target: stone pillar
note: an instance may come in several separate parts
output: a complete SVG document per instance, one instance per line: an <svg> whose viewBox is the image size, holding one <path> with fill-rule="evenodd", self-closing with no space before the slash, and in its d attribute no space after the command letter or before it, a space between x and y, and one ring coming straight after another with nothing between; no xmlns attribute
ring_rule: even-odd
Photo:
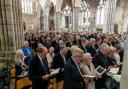
<svg viewBox="0 0 128 89"><path fill-rule="evenodd" d="M106 2L105 11L105 21L104 24L105 22L104 27L103 33L104 31L106 33L107 31L110 35L111 34L114 32L114 27L115 17L116 3L117 0L109 0Z"/></svg>
<svg viewBox="0 0 128 89"><path fill-rule="evenodd" d="M91 10L90 21L89 32L95 32L96 30L96 19L95 21L96 17L96 8L92 7Z"/></svg>
<svg viewBox="0 0 128 89"><path fill-rule="evenodd" d="M72 24L73 28L73 32L78 32L79 28L79 19L80 7L73 7L73 26Z"/></svg>
<svg viewBox="0 0 128 89"><path fill-rule="evenodd" d="M20 14L18 11L22 9L18 7L21 6L16 4L19 4L20 0L0 0L0 62L5 62L3 63L9 62L9 63L14 61L15 56L15 52L20 46L19 42L22 43L24 43L19 41L22 41L23 37L22 39L23 36L19 36L19 35L21 28L21 17L19 17L19 13Z"/></svg>
<svg viewBox="0 0 128 89"><path fill-rule="evenodd" d="M40 25L40 29L43 30L44 24L44 18L41 14L40 20L39 18Z"/></svg>
<svg viewBox="0 0 128 89"><path fill-rule="evenodd" d="M124 57L123 64L121 77L120 84L120 89L128 89L128 34L127 37L125 38L127 38L125 42L125 48Z"/></svg>
<svg viewBox="0 0 128 89"><path fill-rule="evenodd" d="M44 31L49 31L49 19L47 15L44 15Z"/></svg>
<svg viewBox="0 0 128 89"><path fill-rule="evenodd" d="M126 16L128 16L128 1L127 0L122 0L118 4L116 8L116 14L118 15L116 16L116 22L118 24L118 31L120 33L124 32L124 29L126 31L125 28L123 26L126 23L127 24L127 22L125 22L127 20L127 17ZM125 23L124 22L125 22Z"/></svg>
<svg viewBox="0 0 128 89"><path fill-rule="evenodd" d="M60 32L61 31L62 21L62 13L60 12L56 12L55 15L55 30L56 32Z"/></svg>

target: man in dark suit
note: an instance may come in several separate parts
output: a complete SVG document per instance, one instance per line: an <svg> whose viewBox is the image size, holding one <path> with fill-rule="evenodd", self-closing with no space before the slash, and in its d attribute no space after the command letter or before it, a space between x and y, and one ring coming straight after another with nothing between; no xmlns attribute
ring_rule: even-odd
<svg viewBox="0 0 128 89"><path fill-rule="evenodd" d="M83 80L82 74L79 68L78 64L81 62L82 56L84 52L79 48L75 46L73 46L72 48L71 46L72 57L71 58L66 65L64 71L64 89L85 89L85 84Z"/></svg>
<svg viewBox="0 0 128 89"><path fill-rule="evenodd" d="M88 52L90 53L93 58L96 53L95 42L96 42L94 38L91 38L90 40L90 44L87 48Z"/></svg>
<svg viewBox="0 0 128 89"><path fill-rule="evenodd" d="M97 38L95 46L96 50L98 50L102 42L102 39L101 38Z"/></svg>
<svg viewBox="0 0 128 89"><path fill-rule="evenodd" d="M32 58L29 63L29 79L32 80L32 89L47 89L49 81L48 78L49 78L48 74L50 73L48 66L48 63L46 57L47 52L47 48L42 45L39 45L41 46L37 48L37 54L35 54Z"/></svg>
<svg viewBox="0 0 128 89"><path fill-rule="evenodd" d="M104 69L108 69L108 61L106 56L107 56L109 50L109 46L107 44L103 43L103 45L102 43L98 53L94 56L93 63L96 69L99 65L100 66L104 68ZM96 89L101 89L105 87L105 83L107 78L107 76L105 72L102 76L102 78L101 78L97 80L96 79L95 85L96 83Z"/></svg>
<svg viewBox="0 0 128 89"><path fill-rule="evenodd" d="M83 37L82 39L81 37L81 43L80 47L84 52L85 54L87 51L87 47L89 43L89 41Z"/></svg>
<svg viewBox="0 0 128 89"><path fill-rule="evenodd" d="M60 51L54 56L53 63L53 69L55 69L60 68L60 72L57 76L57 81L59 81L63 80L63 71L62 70L65 66L67 62L66 53L67 53L67 49L65 45L60 45Z"/></svg>
<svg viewBox="0 0 128 89"><path fill-rule="evenodd" d="M57 51L60 51L59 42L58 44L58 39L55 37L56 38L52 40L51 45L53 48L54 46L54 52L55 54L59 52Z"/></svg>

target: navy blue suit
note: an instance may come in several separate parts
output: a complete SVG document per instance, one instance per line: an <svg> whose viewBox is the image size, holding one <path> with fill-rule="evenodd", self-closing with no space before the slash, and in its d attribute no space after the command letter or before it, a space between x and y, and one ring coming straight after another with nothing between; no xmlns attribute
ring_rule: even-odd
<svg viewBox="0 0 128 89"><path fill-rule="evenodd" d="M79 71L74 61L72 60L74 59L70 59L66 65L64 71L64 89L85 89L85 84L83 80L83 77L81 76Z"/></svg>
<svg viewBox="0 0 128 89"><path fill-rule="evenodd" d="M32 89L47 89L49 81L47 80L43 80L42 77L43 76L50 73L48 66L48 63L46 58L42 60L42 61L44 65L44 67L42 64L39 58L38 59L38 55L37 54L33 56L29 63L29 79L32 80Z"/></svg>
<svg viewBox="0 0 128 89"><path fill-rule="evenodd" d="M61 52L57 53L54 57L53 64L53 68L55 69L60 68L60 71L58 75L57 76L57 81L59 81L63 80L63 71L61 69L65 67L65 64L64 59L60 53ZM67 58L65 56L65 60L67 63Z"/></svg>

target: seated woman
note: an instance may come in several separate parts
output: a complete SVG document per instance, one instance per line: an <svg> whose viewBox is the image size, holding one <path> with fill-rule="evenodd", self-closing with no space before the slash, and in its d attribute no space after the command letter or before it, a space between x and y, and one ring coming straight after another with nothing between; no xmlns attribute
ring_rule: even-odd
<svg viewBox="0 0 128 89"><path fill-rule="evenodd" d="M102 76L95 70L93 63L92 65L92 58L90 53L85 53L83 57L82 64L81 62L80 67L81 69L83 74L86 75L92 75L93 77L93 75L97 77L98 77ZM89 77L85 77L85 80L84 78L86 85L87 89L95 89L95 83L94 78Z"/></svg>

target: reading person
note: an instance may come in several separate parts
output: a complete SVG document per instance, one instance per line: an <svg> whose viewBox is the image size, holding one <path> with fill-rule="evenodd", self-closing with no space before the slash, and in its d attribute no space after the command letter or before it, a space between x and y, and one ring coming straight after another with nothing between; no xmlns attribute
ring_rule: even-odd
<svg viewBox="0 0 128 89"><path fill-rule="evenodd" d="M106 57L109 51L109 46L106 44L105 43L101 44L101 47L99 48L99 52L94 56L93 63L96 69L99 65L100 66L104 68L104 69L108 69L108 64L107 57ZM105 83L107 76L108 75L104 74L102 76L102 78L101 78L97 80L96 79L95 86L96 84L96 89L100 89L104 88L105 84Z"/></svg>
<svg viewBox="0 0 128 89"><path fill-rule="evenodd" d="M49 71L47 59L46 60L47 50L48 52L47 48L42 45L40 45L37 49L37 54L35 54L32 58L29 63L29 79L32 80L32 89L47 89L48 88L49 76L50 71Z"/></svg>

